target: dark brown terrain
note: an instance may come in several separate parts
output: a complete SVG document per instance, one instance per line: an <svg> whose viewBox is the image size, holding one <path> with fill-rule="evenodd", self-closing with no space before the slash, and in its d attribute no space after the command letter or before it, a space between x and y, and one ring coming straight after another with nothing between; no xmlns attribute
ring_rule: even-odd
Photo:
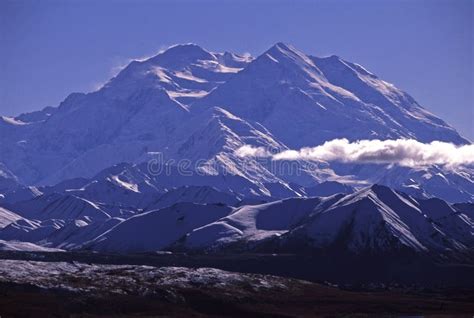
<svg viewBox="0 0 474 318"><path fill-rule="evenodd" d="M194 258L174 255L138 256L101 255L65 253L10 253L4 252L0 261L0 317L122 317L135 316L196 317L221 316L240 317L302 317L325 316L331 317L402 316L460 316L471 317L474 313L474 289L467 287L425 287L418 285L383 284L351 285L336 285L325 282L310 281L273 275L220 270L207 266L187 266L176 264L179 259L190 262ZM251 259L254 263L258 257L254 255L240 261L243 269ZM235 264L239 263L238 259L228 256ZM151 265L141 265L146 258ZM122 265L128 263L139 263L135 265ZM347 271L352 271L349 264Z"/></svg>

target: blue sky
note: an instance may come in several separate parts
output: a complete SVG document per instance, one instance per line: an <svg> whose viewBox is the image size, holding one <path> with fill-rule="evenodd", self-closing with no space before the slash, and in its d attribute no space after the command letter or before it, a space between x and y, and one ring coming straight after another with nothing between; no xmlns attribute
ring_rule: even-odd
<svg viewBox="0 0 474 318"><path fill-rule="evenodd" d="M169 45L185 42L193 42L213 51L231 51L258 55L278 41L288 42L306 53L320 56L335 54L362 65L380 77L407 91L422 105L447 121L467 137L474 141L473 58L473 1L452 0L360 1L192 1L86 1L17 1L1 0L0 8L0 115L11 115L56 105L70 93L90 91L111 77L117 69L131 58L150 55Z"/></svg>

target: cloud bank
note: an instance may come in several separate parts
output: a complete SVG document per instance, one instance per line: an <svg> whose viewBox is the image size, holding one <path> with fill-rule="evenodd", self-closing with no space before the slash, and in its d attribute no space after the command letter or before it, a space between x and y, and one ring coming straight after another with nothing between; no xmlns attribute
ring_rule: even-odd
<svg viewBox="0 0 474 318"><path fill-rule="evenodd" d="M436 141L429 143L422 143L412 139L383 140L361 140L354 142L350 142L346 139L334 139L316 147L308 148L303 148L299 150L287 150L274 154L262 147L254 147L247 145L241 147L236 151L236 155L243 157L266 157L276 160L312 160L335 161L351 163L363 163L394 164L402 166L415 167L435 165L439 165L451 167L470 165L474 164L474 145L466 145L458 146L451 143Z"/></svg>

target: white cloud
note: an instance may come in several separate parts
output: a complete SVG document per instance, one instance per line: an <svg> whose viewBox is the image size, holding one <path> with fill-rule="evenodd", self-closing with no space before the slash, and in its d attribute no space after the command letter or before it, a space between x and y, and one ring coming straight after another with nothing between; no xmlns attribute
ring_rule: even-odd
<svg viewBox="0 0 474 318"><path fill-rule="evenodd" d="M270 157L271 153L267 151L264 147L254 147L250 145L244 145L235 151L235 154L240 157Z"/></svg>
<svg viewBox="0 0 474 318"><path fill-rule="evenodd" d="M354 163L366 163L395 164L403 166L414 167L434 165L440 165L453 167L457 166L474 164L474 145L466 145L458 146L451 143L436 141L429 143L422 143L412 139L383 140L361 140L354 142L350 142L346 139L334 139L316 147L308 148L303 148L299 150L287 150L273 155L262 147L243 146L236 151L238 156L270 157L274 160L312 160L335 161Z"/></svg>

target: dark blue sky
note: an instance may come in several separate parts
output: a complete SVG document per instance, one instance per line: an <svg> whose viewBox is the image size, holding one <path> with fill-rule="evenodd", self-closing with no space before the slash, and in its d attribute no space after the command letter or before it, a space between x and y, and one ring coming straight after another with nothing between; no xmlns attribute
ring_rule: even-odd
<svg viewBox="0 0 474 318"><path fill-rule="evenodd" d="M320 56L334 54L362 65L384 79L407 91L421 104L451 124L469 139L474 140L473 61L473 1L468 0L344 1L112 1L15 1L1 0L0 5L0 114L11 115L56 105L70 93L76 91L90 91L111 77L117 69L131 58L150 55L171 44L186 42L193 42L213 51L225 50L258 55L278 41L288 42L306 53Z"/></svg>

